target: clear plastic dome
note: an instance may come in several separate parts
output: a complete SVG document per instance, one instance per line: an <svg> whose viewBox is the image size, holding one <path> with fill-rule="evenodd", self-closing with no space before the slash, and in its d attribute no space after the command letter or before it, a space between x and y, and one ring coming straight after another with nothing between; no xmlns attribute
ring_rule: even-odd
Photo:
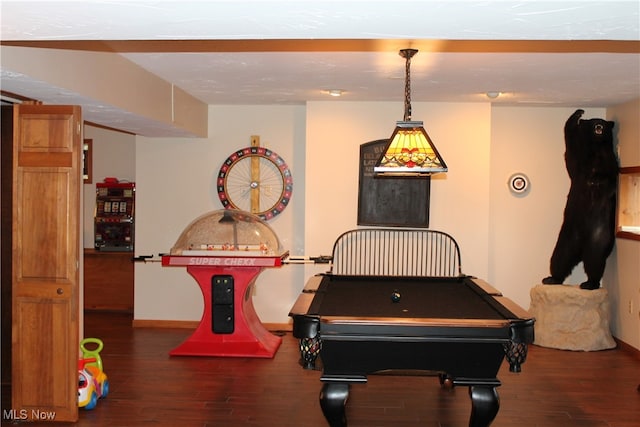
<svg viewBox="0 0 640 427"><path fill-rule="evenodd" d="M171 250L171 255L227 256L242 255L278 255L284 253L276 233L259 217L253 214L243 211L231 209L223 209L207 213L197 218L186 227Z"/></svg>

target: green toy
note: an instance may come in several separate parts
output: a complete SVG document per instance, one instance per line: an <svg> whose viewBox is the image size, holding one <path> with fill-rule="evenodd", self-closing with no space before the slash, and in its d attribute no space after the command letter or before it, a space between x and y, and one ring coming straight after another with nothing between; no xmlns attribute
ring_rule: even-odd
<svg viewBox="0 0 640 427"><path fill-rule="evenodd" d="M103 342L97 338L86 338L81 341L80 346L84 359L95 359L95 361L90 362L86 363L86 366L95 366L101 370L99 371L104 371L103 368L102 360L99 354L104 346ZM97 348L93 349L94 350L85 348L87 344L95 344Z"/></svg>

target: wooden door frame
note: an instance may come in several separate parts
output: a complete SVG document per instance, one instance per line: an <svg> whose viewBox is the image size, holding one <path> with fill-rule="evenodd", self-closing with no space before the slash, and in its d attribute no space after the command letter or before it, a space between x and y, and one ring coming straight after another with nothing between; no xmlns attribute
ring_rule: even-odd
<svg viewBox="0 0 640 427"><path fill-rule="evenodd" d="M3 105L1 109L1 135L0 139L1 151L0 157L1 161L1 210L0 233L2 237L0 246L1 296L1 360L2 410L10 410L10 399L5 399L4 396L10 396L11 392L10 386L11 382L11 357L12 291L12 259L11 255L12 245L12 214L13 138L13 106Z"/></svg>

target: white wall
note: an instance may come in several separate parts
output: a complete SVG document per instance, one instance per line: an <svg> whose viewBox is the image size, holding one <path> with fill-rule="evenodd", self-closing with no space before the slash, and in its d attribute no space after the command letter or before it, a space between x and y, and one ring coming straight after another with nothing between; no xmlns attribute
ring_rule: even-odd
<svg viewBox="0 0 640 427"><path fill-rule="evenodd" d="M306 206L305 210L307 253L328 255L336 238L343 232L357 227L357 210L359 146L366 142L390 137L397 119L402 119L403 106L399 103L316 102L307 104L307 119ZM451 232L461 245L463 270L486 278L487 272L489 189L490 103L413 103L413 120L423 120L424 126L449 168L449 173L432 176L431 189L430 228Z"/></svg>
<svg viewBox="0 0 640 427"><path fill-rule="evenodd" d="M305 106L209 106L210 137L201 139L143 138L90 128L85 137L94 139L94 152L101 160L94 164L94 179L112 175L131 179L115 169L124 160L116 146L123 145L129 161L135 156L135 179L137 187L136 255L149 255L168 252L184 228L196 217L211 210L222 208L215 190L215 178L223 161L235 150L249 145L251 135L260 135L261 145L271 148L284 158L293 173L294 191L290 207L269 223L293 255L328 255L338 234L357 226L358 154L361 143L388 137L402 114L402 103L326 102L312 102ZM525 308L529 307L529 290L548 274L548 263L560 226L569 183L563 161L564 143L562 127L574 108L493 107L488 103L413 103L413 119L422 121L449 167L449 173L432 177L430 227L451 232L461 244L464 272L484 278ZM199 320L202 314L202 296L193 278L183 268L161 267L159 263L137 263L136 268L135 318L155 320ZM254 299L258 314L264 323L288 323L288 311L309 276L327 270L327 266L290 265L266 270L258 277ZM638 242L619 241L603 281L605 288L621 278L633 282L632 289L615 292L616 303L637 291L638 249L619 251ZM530 178L531 190L527 195L517 197L508 192L506 180L514 172L524 172ZM614 322L613 331L625 334L620 338L640 348L633 318ZM580 283L585 277L579 265L567 282ZM585 118L605 116L605 109L586 109ZM104 170L99 163L109 157L115 163ZM85 186L86 201L94 198L92 186ZM85 237L85 247L92 247L92 237ZM132 137L136 148L131 152ZM636 135L630 141L638 144Z"/></svg>
<svg viewBox="0 0 640 427"><path fill-rule="evenodd" d="M250 135L260 134L262 143L280 154L287 162L293 174L294 190L291 205L270 223L286 248L296 255L329 255L337 235L357 226L358 154L360 143L389 137L402 113L402 103L316 102L303 107L246 106L236 107L210 107L211 136L206 139L153 139L137 137L137 206L136 255L166 253L189 222L206 211L221 208L214 186L214 179L222 163L232 151L249 145ZM416 104L412 106L414 119L424 118L426 128L453 173L434 177L431 190L432 202L431 227L450 231L462 245L465 270L482 277L488 276L487 254L488 247L490 104ZM135 318L143 319L198 320L202 313L202 299L198 287L184 269L162 267L156 263L136 264ZM309 266L289 265L278 269L266 269L258 278L254 302L261 319L267 323L287 323L288 311L308 277L317 272L326 271L327 265Z"/></svg>
<svg viewBox="0 0 640 427"><path fill-rule="evenodd" d="M95 191L96 183L103 182L105 177L115 177L122 181L135 181L136 173L136 157L135 136L88 125L84 125L84 139L93 139L92 148L93 164L92 183L83 185L84 208L83 237L84 248L94 248L94 221L96 196Z"/></svg>
<svg viewBox="0 0 640 427"><path fill-rule="evenodd" d="M276 152L285 160L293 175L293 194L289 207L268 223L278 235L283 247L293 254L304 254L303 230L305 122L303 106L211 106L209 113L210 137L200 139L148 138L138 137L136 145L137 155L136 169L137 203L136 255L155 255L169 252L181 233L193 219L207 212L223 208L218 198L215 183L220 167L226 158L236 150L249 146L252 134L260 136L261 145ZM201 317L203 304L199 288L192 277L188 275L185 268L161 267L159 263L137 263L135 273L135 319L197 320ZM264 322L286 322L288 311L304 283L304 269L300 266L287 266L281 268L267 269L257 277L254 302L259 315Z"/></svg>
<svg viewBox="0 0 640 427"><path fill-rule="evenodd" d="M528 309L530 288L549 275L549 262L560 228L570 183L564 163L564 123L576 108L520 107L493 107L491 119L491 242L488 254L491 267L488 279L495 286L524 307ZM529 178L530 191L522 195L512 195L507 186L508 178L515 172L524 173ZM579 284L586 280L581 263L564 283ZM604 109L586 109L583 118L604 118L606 113Z"/></svg>

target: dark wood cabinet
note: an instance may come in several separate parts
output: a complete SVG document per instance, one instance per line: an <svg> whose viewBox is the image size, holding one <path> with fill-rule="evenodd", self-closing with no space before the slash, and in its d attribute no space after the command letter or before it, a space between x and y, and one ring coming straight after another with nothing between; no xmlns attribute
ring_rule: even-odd
<svg viewBox="0 0 640 427"><path fill-rule="evenodd" d="M95 310L133 312L134 306L134 268L131 252L107 252L90 249L84 249L84 310Z"/></svg>

